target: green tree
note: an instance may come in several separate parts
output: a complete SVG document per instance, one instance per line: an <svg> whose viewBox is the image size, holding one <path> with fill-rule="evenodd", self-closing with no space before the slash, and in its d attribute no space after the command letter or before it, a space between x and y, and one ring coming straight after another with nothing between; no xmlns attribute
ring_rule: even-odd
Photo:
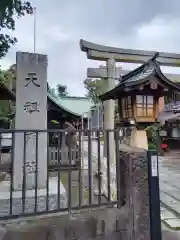
<svg viewBox="0 0 180 240"><path fill-rule="evenodd" d="M52 87L47 83L47 90L50 94L51 93L52 96L57 97L56 90L56 89Z"/></svg>
<svg viewBox="0 0 180 240"><path fill-rule="evenodd" d="M59 97L63 97L68 95L67 88L67 86L65 85L57 84L56 89L57 93Z"/></svg>
<svg viewBox="0 0 180 240"><path fill-rule="evenodd" d="M102 88L103 86L102 81L104 80L97 79L95 80L88 78L84 80L84 86L86 90L86 96L91 98L94 104L98 103L99 102L99 98L98 97L101 93Z"/></svg>
<svg viewBox="0 0 180 240"><path fill-rule="evenodd" d="M17 42L17 38L8 34L4 33L7 30L14 31L15 29L15 18L19 18L27 14L33 14L33 8L30 3L31 2L26 1L16 0L1 0L0 3L0 58L1 58L6 55L6 54L11 46L15 44Z"/></svg>
<svg viewBox="0 0 180 240"><path fill-rule="evenodd" d="M88 78L84 80L84 84L86 91L86 96L91 98L94 104L96 104L100 102L99 98L98 96L106 92L106 90L105 92L106 87L104 79L97 79L93 80L93 79ZM115 107L115 119L118 120L119 116L119 112L118 105L116 102Z"/></svg>
<svg viewBox="0 0 180 240"><path fill-rule="evenodd" d="M15 87L15 72L16 70L15 65L12 65L9 69L5 70L0 70L0 82L1 82L6 85L9 89L13 90ZM14 113L15 109L14 105L11 101L7 100L0 100L0 120L7 121L9 121L9 116Z"/></svg>
<svg viewBox="0 0 180 240"><path fill-rule="evenodd" d="M10 67L10 68L6 70L1 70L0 68L0 82L1 82L6 85L9 89L14 90L15 90L15 86L16 82L15 83L16 77L16 66L15 64L11 66Z"/></svg>

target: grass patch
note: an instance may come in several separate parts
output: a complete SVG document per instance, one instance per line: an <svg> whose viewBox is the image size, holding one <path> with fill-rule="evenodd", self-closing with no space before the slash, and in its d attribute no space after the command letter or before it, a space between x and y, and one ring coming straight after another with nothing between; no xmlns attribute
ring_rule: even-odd
<svg viewBox="0 0 180 240"><path fill-rule="evenodd" d="M60 177L62 184L63 182L63 186L64 185L68 184L68 173L62 172L61 173Z"/></svg>
<svg viewBox="0 0 180 240"><path fill-rule="evenodd" d="M103 144L104 144L104 136L100 136L100 143Z"/></svg>
<svg viewBox="0 0 180 240"><path fill-rule="evenodd" d="M73 206L78 205L79 201L79 186L78 171L73 171L71 175L72 175L71 180L71 192L72 204ZM60 176L61 181L65 188L67 192L67 196L68 196L69 190L68 175L68 173L67 171L63 171ZM87 201L89 197L88 188L85 188L85 185L84 188L82 191L82 192L84 199L85 204L86 202Z"/></svg>

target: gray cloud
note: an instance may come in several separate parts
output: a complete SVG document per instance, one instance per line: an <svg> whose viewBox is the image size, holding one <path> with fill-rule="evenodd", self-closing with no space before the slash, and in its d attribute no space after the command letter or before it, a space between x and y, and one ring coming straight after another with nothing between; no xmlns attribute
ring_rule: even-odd
<svg viewBox="0 0 180 240"><path fill-rule="evenodd" d="M70 0L66 1L58 0L51 1L47 0L34 0L33 3L37 8L37 52L48 54L49 63L48 72L48 80L53 87L58 83L67 84L70 93L74 95L84 95L83 82L86 76L86 68L92 66L97 66L103 63L87 60L85 53L81 52L79 46L79 40L81 38L101 44L130 48L149 49L173 52L180 52L180 32L178 32L180 22L179 11L180 4L179 0L167 1L169 0L150 1L138 0L134 1L130 0L115 0L111 1L105 0L92 1L77 0L79 1ZM28 51L33 51L33 16L26 17L17 21L15 34L19 40L18 44L11 49L6 57L2 60L0 64L6 67L10 64L14 63L15 59L15 53L17 50ZM127 68L132 68L135 66L129 64Z"/></svg>

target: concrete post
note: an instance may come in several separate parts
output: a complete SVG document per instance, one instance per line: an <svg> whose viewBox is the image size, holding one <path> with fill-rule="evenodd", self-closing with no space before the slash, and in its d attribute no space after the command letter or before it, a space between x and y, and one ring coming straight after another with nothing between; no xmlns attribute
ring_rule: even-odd
<svg viewBox="0 0 180 240"><path fill-rule="evenodd" d="M82 131L81 140L81 172L82 176L81 174L82 180L81 179L82 189L83 187L82 192L82 197L81 195L82 199L82 204L84 204L84 112L83 115L81 117L81 127Z"/></svg>

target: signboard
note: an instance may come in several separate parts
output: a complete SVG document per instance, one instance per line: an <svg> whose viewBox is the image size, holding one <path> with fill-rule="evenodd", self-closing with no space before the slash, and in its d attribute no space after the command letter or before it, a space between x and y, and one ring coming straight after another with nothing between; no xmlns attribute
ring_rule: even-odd
<svg viewBox="0 0 180 240"><path fill-rule="evenodd" d="M152 177L157 177L158 175L158 156L151 156L151 169Z"/></svg>
<svg viewBox="0 0 180 240"><path fill-rule="evenodd" d="M165 130L161 130L160 133L161 138L162 137L166 137L167 135L167 131Z"/></svg>

